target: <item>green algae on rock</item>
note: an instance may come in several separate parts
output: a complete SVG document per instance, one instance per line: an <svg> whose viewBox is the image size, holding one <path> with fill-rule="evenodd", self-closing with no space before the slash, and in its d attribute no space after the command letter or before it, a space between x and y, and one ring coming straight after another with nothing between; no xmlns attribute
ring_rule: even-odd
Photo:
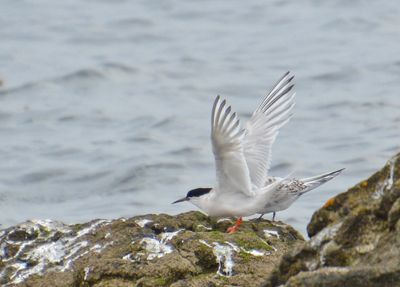
<svg viewBox="0 0 400 287"><path fill-rule="evenodd" d="M198 212L189 212L175 216L163 215L147 215L134 217L129 219L105 220L95 220L86 224L68 225L56 221L44 220L29 221L13 227L0 231L0 284L8 286L174 286L257 286L265 279L265 275L272 270L283 254L303 241L302 236L291 227L280 222L261 221L253 220L244 222L240 231L234 234L225 233L226 227L232 223L228 221L215 221Z"/></svg>
<svg viewBox="0 0 400 287"><path fill-rule="evenodd" d="M307 229L311 239L307 242L285 255L279 265L271 274L263 286L327 286L331 287L348 286L400 286L400 154L391 159L383 168L368 179L330 200L319 210L315 212Z"/></svg>

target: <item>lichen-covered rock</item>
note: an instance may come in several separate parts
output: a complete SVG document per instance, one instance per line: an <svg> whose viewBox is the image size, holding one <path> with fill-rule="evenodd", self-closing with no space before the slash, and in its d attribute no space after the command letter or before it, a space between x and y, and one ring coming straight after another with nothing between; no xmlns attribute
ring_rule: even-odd
<svg viewBox="0 0 400 287"><path fill-rule="evenodd" d="M338 195L330 200L319 210L315 212L307 229L311 239L299 247L285 255L279 265L273 272L263 286L328 286L332 287L341 286L400 286L400 154L391 159L383 169L373 175L367 180L363 181L346 192Z"/></svg>
<svg viewBox="0 0 400 287"><path fill-rule="evenodd" d="M62 223L48 220L31 221L0 231L0 284L7 286L103 286L225 286L257 286L264 280L267 273L271 271L285 252L303 241L302 236L291 227L280 222L261 221L253 220L244 222L240 230L234 234L225 233L226 227L233 223L229 221L214 221L198 212L190 212L175 216L163 215L146 215L128 219L106 220L96 220L82 225L66 225Z"/></svg>

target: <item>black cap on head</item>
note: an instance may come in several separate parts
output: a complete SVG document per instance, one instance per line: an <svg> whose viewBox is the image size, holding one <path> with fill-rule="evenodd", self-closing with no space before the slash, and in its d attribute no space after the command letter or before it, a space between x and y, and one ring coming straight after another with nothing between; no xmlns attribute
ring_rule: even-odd
<svg viewBox="0 0 400 287"><path fill-rule="evenodd" d="M186 197L184 197L174 202L173 203L173 204L186 201L189 201L191 197L192 198L199 197L206 194L210 192L212 188L198 188L191 190L187 193Z"/></svg>
<svg viewBox="0 0 400 287"><path fill-rule="evenodd" d="M198 197L206 194L210 192L211 190L211 188L195 188L197 189L190 190L187 194L187 196L188 198L193 197Z"/></svg>

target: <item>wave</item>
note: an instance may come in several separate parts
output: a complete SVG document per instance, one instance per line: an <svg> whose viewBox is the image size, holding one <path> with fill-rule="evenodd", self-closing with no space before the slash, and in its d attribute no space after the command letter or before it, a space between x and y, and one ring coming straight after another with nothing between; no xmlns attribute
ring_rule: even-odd
<svg viewBox="0 0 400 287"><path fill-rule="evenodd" d="M28 173L20 177L20 181L24 183L35 183L45 181L49 179L53 179L53 178L62 176L66 174L66 170L60 169L47 169L39 171Z"/></svg>
<svg viewBox="0 0 400 287"><path fill-rule="evenodd" d="M48 85L58 85L62 86L66 84L71 85L80 85L84 83L91 83L95 82L111 80L115 78L126 76L132 77L132 75L137 73L138 69L116 62L105 62L94 68L84 68L62 75L52 78L43 79L38 81L27 82L15 87L5 88L0 90L0 96L4 96L18 93L22 93L36 89L44 88Z"/></svg>
<svg viewBox="0 0 400 287"><path fill-rule="evenodd" d="M334 71L322 73L320 73L316 75L309 77L313 80L319 81L334 82L354 82L359 75L359 71L353 68L348 68L338 71Z"/></svg>

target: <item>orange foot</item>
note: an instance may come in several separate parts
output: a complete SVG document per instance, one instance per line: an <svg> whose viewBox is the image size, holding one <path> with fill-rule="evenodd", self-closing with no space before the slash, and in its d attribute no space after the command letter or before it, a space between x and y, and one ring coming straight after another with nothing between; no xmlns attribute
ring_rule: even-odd
<svg viewBox="0 0 400 287"><path fill-rule="evenodd" d="M243 222L242 217L239 217L236 222L234 226L230 227L227 229L227 233L235 233L239 228L242 223Z"/></svg>

